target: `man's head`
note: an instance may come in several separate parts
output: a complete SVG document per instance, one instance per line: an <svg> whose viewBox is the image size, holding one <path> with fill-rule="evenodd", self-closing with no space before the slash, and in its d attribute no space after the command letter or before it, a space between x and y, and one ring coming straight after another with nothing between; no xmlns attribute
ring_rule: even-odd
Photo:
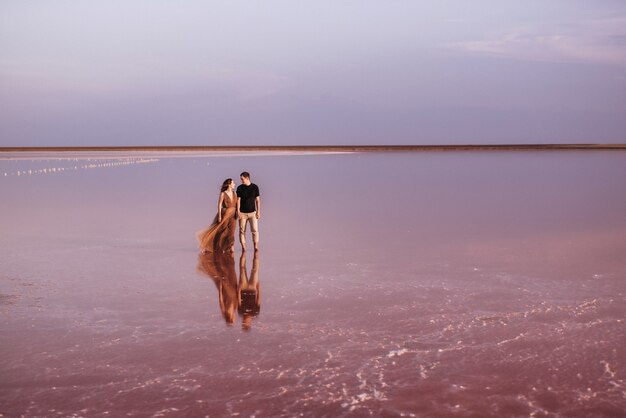
<svg viewBox="0 0 626 418"><path fill-rule="evenodd" d="M240 175L240 179L243 184L248 185L251 183L250 180L250 174L247 172L242 172Z"/></svg>

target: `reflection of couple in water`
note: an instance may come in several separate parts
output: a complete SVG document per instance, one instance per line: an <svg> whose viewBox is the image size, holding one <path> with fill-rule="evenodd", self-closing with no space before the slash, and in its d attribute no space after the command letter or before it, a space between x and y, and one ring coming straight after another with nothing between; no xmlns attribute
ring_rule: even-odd
<svg viewBox="0 0 626 418"><path fill-rule="evenodd" d="M196 234L199 246L203 253L215 253L234 252L235 232L237 220L239 221L239 235L242 251L246 251L246 241L245 237L246 227L249 222L255 251L257 251L259 242L258 221L260 217L260 195L258 186L250 182L249 172L244 172L239 176L242 184L238 186L235 193L235 182L229 178L224 181L219 195L217 213L211 225Z"/></svg>
<svg viewBox="0 0 626 418"><path fill-rule="evenodd" d="M227 324L232 325L235 321L236 310L242 318L242 329L247 330L251 329L252 319L260 313L260 302L259 263L258 251L255 251L252 268L248 277L246 266L246 252L242 253L239 264L240 270L238 281L235 269L234 256L230 253L207 253L199 255L197 270L202 273L212 278L218 290L219 302L220 309Z"/></svg>

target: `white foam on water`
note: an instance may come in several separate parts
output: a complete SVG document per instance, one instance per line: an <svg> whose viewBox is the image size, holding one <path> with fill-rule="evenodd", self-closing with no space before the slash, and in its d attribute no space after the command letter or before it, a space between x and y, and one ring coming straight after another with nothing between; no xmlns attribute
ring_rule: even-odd
<svg viewBox="0 0 626 418"><path fill-rule="evenodd" d="M409 352L409 350L405 348L402 349L390 351L387 355L388 358L398 357L403 355Z"/></svg>

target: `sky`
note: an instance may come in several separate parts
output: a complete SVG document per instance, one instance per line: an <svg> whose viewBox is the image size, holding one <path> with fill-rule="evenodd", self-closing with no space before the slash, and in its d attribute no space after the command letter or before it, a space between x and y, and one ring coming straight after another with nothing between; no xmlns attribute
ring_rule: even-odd
<svg viewBox="0 0 626 418"><path fill-rule="evenodd" d="M0 4L0 146L239 145L469 144L552 143L626 143L626 2L622 0L418 0L302 1L118 0L96 1L3 0Z"/></svg>

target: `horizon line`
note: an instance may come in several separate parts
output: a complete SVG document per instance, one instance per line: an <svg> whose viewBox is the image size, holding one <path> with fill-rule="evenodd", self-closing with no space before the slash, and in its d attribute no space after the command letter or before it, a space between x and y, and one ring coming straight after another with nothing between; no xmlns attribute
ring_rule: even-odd
<svg viewBox="0 0 626 418"><path fill-rule="evenodd" d="M626 150L626 143L619 143L615 144L475 144L415 145L230 145L226 146L184 145L104 146L46 146L0 147L0 152L83 152L106 151L246 151L318 151L341 152L420 151L476 151L501 150L505 151L524 150Z"/></svg>

